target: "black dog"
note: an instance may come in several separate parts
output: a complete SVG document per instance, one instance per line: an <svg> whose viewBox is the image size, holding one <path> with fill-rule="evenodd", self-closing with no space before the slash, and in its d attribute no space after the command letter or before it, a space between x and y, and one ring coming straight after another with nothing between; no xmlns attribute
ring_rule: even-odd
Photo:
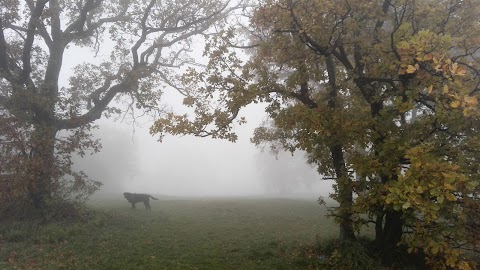
<svg viewBox="0 0 480 270"><path fill-rule="evenodd" d="M124 192L123 194L126 199L132 204L132 208L135 208L135 203L142 202L143 202L146 208L146 210L150 210L151 208L149 202L149 198L151 198L154 200L158 200L158 199L146 194L138 194L134 193Z"/></svg>

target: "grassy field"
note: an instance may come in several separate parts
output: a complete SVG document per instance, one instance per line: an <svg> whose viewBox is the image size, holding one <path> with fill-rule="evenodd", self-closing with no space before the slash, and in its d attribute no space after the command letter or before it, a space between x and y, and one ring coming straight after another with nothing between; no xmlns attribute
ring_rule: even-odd
<svg viewBox="0 0 480 270"><path fill-rule="evenodd" d="M157 201L151 201L152 211L147 212L142 204L137 204L137 210L132 210L126 200L109 200L91 202L89 207L96 210L89 219L84 221L37 224L30 222L14 222L0 225L0 269L176 269L322 269L321 255L314 251L315 242L331 239L337 236L338 230L332 219L325 218L326 209L311 200L289 199L267 199L252 198L248 199L165 199Z"/></svg>

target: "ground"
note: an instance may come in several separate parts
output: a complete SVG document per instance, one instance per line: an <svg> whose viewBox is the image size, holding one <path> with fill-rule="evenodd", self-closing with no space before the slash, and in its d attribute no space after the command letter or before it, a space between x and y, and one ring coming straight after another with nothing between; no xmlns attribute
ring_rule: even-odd
<svg viewBox="0 0 480 270"><path fill-rule="evenodd" d="M315 243L337 237L338 229L333 220L325 217L327 209L317 204L315 200L258 198L216 199L194 199L162 198L158 201L151 201L152 211L145 211L142 205L132 210L126 200L120 198L111 200L98 200L89 204L89 208L95 210L88 219L82 221L68 222L63 221L44 224L28 222L10 222L0 226L0 269L193 269L322 269L323 256L314 250Z"/></svg>

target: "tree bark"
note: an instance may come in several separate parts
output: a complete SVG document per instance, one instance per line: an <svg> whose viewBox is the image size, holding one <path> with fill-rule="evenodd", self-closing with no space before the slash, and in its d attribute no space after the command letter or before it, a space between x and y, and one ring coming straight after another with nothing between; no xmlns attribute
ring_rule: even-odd
<svg viewBox="0 0 480 270"><path fill-rule="evenodd" d="M384 234L384 249L394 249L401 240L403 223L402 220L402 212L391 209L387 209L385 216L385 224L383 232Z"/></svg>
<svg viewBox="0 0 480 270"><path fill-rule="evenodd" d="M30 167L27 175L33 178L30 182L28 193L33 206L37 209L41 209L45 208L47 202L51 197L54 186L53 185L54 178L56 174L54 170L55 166L55 158L54 154L55 148L56 129L51 125L42 124L44 125L34 125L35 130L33 131L32 144L33 148Z"/></svg>
<svg viewBox="0 0 480 270"><path fill-rule="evenodd" d="M384 215L383 210L376 215L375 224L375 238L374 243L376 248L380 250L382 247L383 249L384 237L384 232L383 227L384 219Z"/></svg>
<svg viewBox="0 0 480 270"><path fill-rule="evenodd" d="M330 154L331 152L333 166L337 177L337 182L340 207L339 209L340 221L340 233L339 238L342 240L348 240L355 239L352 216L353 196L352 191L352 181L349 176L347 170L341 142L336 140L337 136L335 130L332 130L332 138L333 144L330 148ZM338 107L337 100L338 88L336 81L335 63L332 56L328 55L326 58L326 65L328 76L329 86L327 106L334 114Z"/></svg>

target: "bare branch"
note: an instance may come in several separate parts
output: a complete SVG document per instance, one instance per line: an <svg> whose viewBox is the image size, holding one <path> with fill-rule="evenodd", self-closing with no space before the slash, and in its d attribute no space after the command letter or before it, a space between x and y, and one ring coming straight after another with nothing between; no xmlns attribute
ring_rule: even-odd
<svg viewBox="0 0 480 270"><path fill-rule="evenodd" d="M37 26L38 33L44 40L46 45L51 49L53 42L43 23L40 22ZM19 32L24 32L25 34L28 30L29 29L20 26L10 24L5 27L7 27L13 30L17 31L18 34L21 35L24 40L26 38Z"/></svg>
<svg viewBox="0 0 480 270"><path fill-rule="evenodd" d="M9 58L7 53L7 49L6 42L3 30L3 21L1 17L0 18L0 74L4 77L9 77L6 79L10 81L13 80L13 76L10 71L9 68Z"/></svg>
<svg viewBox="0 0 480 270"><path fill-rule="evenodd" d="M78 33L82 33L87 19L87 14L91 11L100 6L100 5L102 1L98 0L88 0L82 8L78 17L75 21L65 28L64 34L71 34L74 30Z"/></svg>
<svg viewBox="0 0 480 270"><path fill-rule="evenodd" d="M58 1L59 0L50 0L50 9L52 10L51 14L51 31L52 39L56 42L60 42L62 34L61 28L60 11L60 7Z"/></svg>
<svg viewBox="0 0 480 270"><path fill-rule="evenodd" d="M157 0L151 0L144 13L143 16L142 21L141 19L142 32L140 37L132 48L133 62L134 67L136 67L139 63L138 54L138 50L141 45L145 42L147 35L147 30L146 21L152 8L156 1Z"/></svg>
<svg viewBox="0 0 480 270"><path fill-rule="evenodd" d="M31 69L30 58L31 60L31 52L35 36L37 26L40 22L40 17L42 14L46 4L49 0L40 0L36 2L36 6L33 10L28 24L27 36L25 42L22 56L23 68L22 73L19 80L27 81L27 79L30 75Z"/></svg>
<svg viewBox="0 0 480 270"><path fill-rule="evenodd" d="M101 99L97 99L94 106L87 112L85 114L67 119L57 119L55 122L55 126L57 130L70 129L77 128L101 118L102 112L107 108L108 104L112 101L116 94L120 93L129 92L130 88L127 83L122 82L111 87L105 93Z"/></svg>

